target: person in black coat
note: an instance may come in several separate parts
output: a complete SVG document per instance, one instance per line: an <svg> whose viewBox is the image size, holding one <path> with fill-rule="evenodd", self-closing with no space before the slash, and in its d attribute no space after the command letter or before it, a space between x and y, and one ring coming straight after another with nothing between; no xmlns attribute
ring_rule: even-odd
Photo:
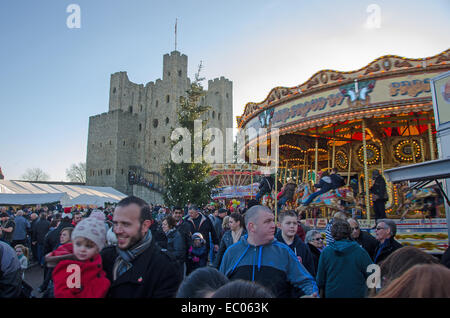
<svg viewBox="0 0 450 318"><path fill-rule="evenodd" d="M379 243L374 253L373 258L374 263L379 264L391 254L398 249L403 247L403 245L396 241L394 238L396 234L396 225L394 221L387 219L382 219L377 221L376 234L376 238Z"/></svg>
<svg viewBox="0 0 450 318"><path fill-rule="evenodd" d="M315 272L317 273L318 266L321 253L324 248L324 241L322 235L319 231L315 230L311 230L306 233L305 240L310 251L312 255L314 264Z"/></svg>
<svg viewBox="0 0 450 318"><path fill-rule="evenodd" d="M345 185L345 182L342 176L340 174L339 176L338 170L337 168L333 168L331 171L330 175L331 183L331 188L333 189L337 189Z"/></svg>
<svg viewBox="0 0 450 318"><path fill-rule="evenodd" d="M378 246L378 242L374 236L373 236L369 233L360 229L360 226L357 220L352 218L350 218L347 220L350 225L352 232L351 236L353 240L354 240L359 243L360 246L366 250L369 255L373 258L374 256L375 250L376 250Z"/></svg>
<svg viewBox="0 0 450 318"><path fill-rule="evenodd" d="M450 246L444 253L441 259L441 264L445 266L450 269Z"/></svg>
<svg viewBox="0 0 450 318"><path fill-rule="evenodd" d="M255 199L256 200L259 202L259 201L263 196L263 195L267 193L271 193L273 188L274 188L274 178L270 175L266 176L261 180L259 187L259 191L256 196Z"/></svg>
<svg viewBox="0 0 450 318"><path fill-rule="evenodd" d="M297 217L296 213L293 211L287 211L280 214L280 228L276 234L275 237L277 240L289 246L294 253L302 264L314 278L315 274L316 276L316 272L312 255L309 249L305 243L300 239L296 233L298 228Z"/></svg>
<svg viewBox="0 0 450 318"><path fill-rule="evenodd" d="M197 232L201 233L206 242L207 253L209 253L209 248L210 244L209 235L211 232L211 237L215 252L217 252L219 248L219 241L214 227L210 219L199 212L197 206L191 205L188 212L189 216L185 221L189 230L191 236Z"/></svg>
<svg viewBox="0 0 450 318"><path fill-rule="evenodd" d="M104 248L101 252L103 267L111 284L107 297L114 298L173 298L183 278L174 258L161 250L152 235L150 228L152 222L151 209L145 201L134 196L130 196L123 199L118 203L113 216L114 232L117 237L117 247L111 246Z"/></svg>
<svg viewBox="0 0 450 318"><path fill-rule="evenodd" d="M47 217L46 212L41 212L39 218L34 225L34 229L32 235L32 244L36 246L36 252L38 263L42 266L44 265L45 247L45 237L49 230L50 226L50 222L46 219Z"/></svg>
<svg viewBox="0 0 450 318"><path fill-rule="evenodd" d="M162 221L162 228L167 238L167 247L165 251L170 255L176 260L182 274L184 273L184 264L186 257L186 248L185 243L181 234L176 228L176 220L171 215L167 215Z"/></svg>
<svg viewBox="0 0 450 318"><path fill-rule="evenodd" d="M384 179L380 174L378 170L374 170L373 173L374 184L370 189L370 193L372 194L374 210L375 214L375 220L382 219L386 218L385 208L385 204L388 198L386 187L386 183Z"/></svg>

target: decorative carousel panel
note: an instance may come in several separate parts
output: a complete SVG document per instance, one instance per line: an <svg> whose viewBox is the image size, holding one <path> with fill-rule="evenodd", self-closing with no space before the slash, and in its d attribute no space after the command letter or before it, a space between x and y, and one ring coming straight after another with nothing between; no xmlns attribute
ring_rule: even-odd
<svg viewBox="0 0 450 318"><path fill-rule="evenodd" d="M344 170L348 168L348 163L349 163L347 154L344 151L340 150L338 152L337 150L335 161L336 159L336 165L339 169Z"/></svg>
<svg viewBox="0 0 450 318"><path fill-rule="evenodd" d="M415 153L415 157L416 161L420 160L420 159L422 155L422 150L419 144L414 140L403 140L399 142L394 146L394 154L397 161L402 162L413 162L414 160L413 156ZM413 150L413 146L414 148L414 153Z"/></svg>
<svg viewBox="0 0 450 318"><path fill-rule="evenodd" d="M367 164L370 165L374 165L379 163L380 161L380 148L377 146L373 144L368 144L366 145L367 151ZM359 162L363 165L364 163L364 159L363 146L361 145L358 149L357 153Z"/></svg>

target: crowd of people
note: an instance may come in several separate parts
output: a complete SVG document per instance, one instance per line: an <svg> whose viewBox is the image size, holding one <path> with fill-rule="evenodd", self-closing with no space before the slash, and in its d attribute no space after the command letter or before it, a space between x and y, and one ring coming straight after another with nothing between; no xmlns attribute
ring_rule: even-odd
<svg viewBox="0 0 450 318"><path fill-rule="evenodd" d="M0 231L0 298L15 297L31 297L40 294L45 298L229 298L287 298L310 297L330 298L397 297L450 297L450 257L448 249L441 260L412 246L402 246L396 239L396 223L388 219L378 219L374 236L360 228L358 220L343 212L336 212L324 232L306 227L301 221L301 215L291 209L280 212L276 221L274 211L255 200L247 201L245 208L232 213L220 204L209 204L203 207L192 204L182 207L169 207L149 204L138 197L130 196L120 201L114 208L81 210L70 208L8 209L4 207L0 209L1 226ZM27 269L30 265L43 267L42 282L36 292L27 282Z"/></svg>

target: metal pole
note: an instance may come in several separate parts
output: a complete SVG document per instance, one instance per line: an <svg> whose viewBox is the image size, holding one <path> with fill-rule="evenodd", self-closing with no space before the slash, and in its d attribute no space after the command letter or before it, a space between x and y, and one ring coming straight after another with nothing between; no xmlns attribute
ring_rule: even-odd
<svg viewBox="0 0 450 318"><path fill-rule="evenodd" d="M318 182L317 178L318 170L318 140L316 137L315 142L315 179L314 179L316 184Z"/></svg>
<svg viewBox="0 0 450 318"><path fill-rule="evenodd" d="M366 207L367 219L370 223L370 212L369 191L369 177L368 173L367 156L366 134L365 129L366 131L366 126L364 118L362 121L362 129L363 145L364 165L364 171L365 191L365 199Z"/></svg>
<svg viewBox="0 0 450 318"><path fill-rule="evenodd" d="M251 183L251 196L253 196L253 174L252 163L250 163L250 167Z"/></svg>
<svg viewBox="0 0 450 318"><path fill-rule="evenodd" d="M336 167L335 166L335 141L333 138L333 142L332 155L332 168Z"/></svg>
<svg viewBox="0 0 450 318"><path fill-rule="evenodd" d="M352 161L352 148L350 142L349 145L349 158L348 169L348 173L347 186L349 186L350 180L351 165Z"/></svg>
<svg viewBox="0 0 450 318"><path fill-rule="evenodd" d="M432 134L432 126L429 122L428 127L429 144L430 148L431 160L435 160L435 155L433 139Z"/></svg>
<svg viewBox="0 0 450 318"><path fill-rule="evenodd" d="M424 147L424 145L423 138L420 138L420 145L422 153L421 152L422 162L425 162Z"/></svg>
<svg viewBox="0 0 450 318"><path fill-rule="evenodd" d="M275 213L275 224L277 224L277 203L278 185L278 157L276 160L276 164L275 181L275 207L274 205Z"/></svg>

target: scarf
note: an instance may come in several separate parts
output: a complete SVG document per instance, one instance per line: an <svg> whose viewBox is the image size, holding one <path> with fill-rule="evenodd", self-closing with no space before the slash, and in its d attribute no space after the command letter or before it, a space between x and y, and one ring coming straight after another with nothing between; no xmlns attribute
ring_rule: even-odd
<svg viewBox="0 0 450 318"><path fill-rule="evenodd" d="M133 267L132 262L140 255L150 246L152 239L152 235L149 229L146 236L136 245L131 249L127 250L121 250L117 247L118 256L115 261L113 269L113 279L114 281L123 274Z"/></svg>
<svg viewBox="0 0 450 318"><path fill-rule="evenodd" d="M243 231L243 230L242 226L238 231L234 232L235 231L231 231L232 238L233 240L233 244L237 242L240 238Z"/></svg>

